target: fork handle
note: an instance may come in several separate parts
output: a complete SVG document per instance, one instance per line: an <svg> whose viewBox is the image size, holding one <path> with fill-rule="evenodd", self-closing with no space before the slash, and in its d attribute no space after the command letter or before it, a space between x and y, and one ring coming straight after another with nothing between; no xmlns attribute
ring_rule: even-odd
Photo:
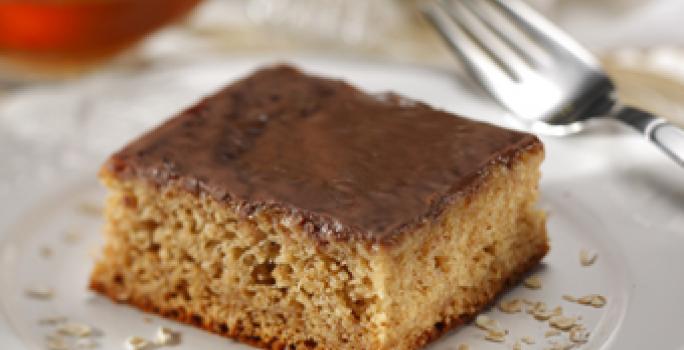
<svg viewBox="0 0 684 350"><path fill-rule="evenodd" d="M645 136L673 160L684 168L684 130L668 122L664 119L653 115L648 112L636 108L624 106L620 108L614 115L615 118L635 128Z"/></svg>

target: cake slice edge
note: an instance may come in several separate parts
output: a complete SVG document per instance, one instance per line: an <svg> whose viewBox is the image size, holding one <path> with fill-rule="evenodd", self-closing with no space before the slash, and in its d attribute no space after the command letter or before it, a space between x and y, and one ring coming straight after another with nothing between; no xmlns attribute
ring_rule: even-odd
<svg viewBox="0 0 684 350"><path fill-rule="evenodd" d="M302 348L416 349L472 317L543 258L548 249L543 213L535 209L540 164L543 158L543 147L539 143L518 152L508 164L492 163L475 190L457 199L437 218L409 233L393 245L380 245L365 241L327 242L311 239L303 223L283 213L263 211L246 218L229 204L173 186L162 188L146 181L121 181L104 167L100 178L110 190L107 208L107 243L104 254L91 275L90 288L119 302L127 302L143 310L160 314L265 348L283 349L291 345ZM501 221L511 216L516 220L502 223L501 239L489 230L462 229L476 212L484 218L499 213ZM247 306L232 299L236 292L263 306L259 312L244 312ZM481 275L471 277L475 285L463 285L463 270L478 266ZM515 203L507 212L492 204L498 196L505 203ZM514 249L518 252L511 261L496 260ZM427 252L421 259L409 260L422 252ZM460 253L451 255L443 253L446 249ZM220 289L232 284L239 287L235 289ZM425 295L426 286L435 293ZM397 281L396 276L413 276Z"/></svg>

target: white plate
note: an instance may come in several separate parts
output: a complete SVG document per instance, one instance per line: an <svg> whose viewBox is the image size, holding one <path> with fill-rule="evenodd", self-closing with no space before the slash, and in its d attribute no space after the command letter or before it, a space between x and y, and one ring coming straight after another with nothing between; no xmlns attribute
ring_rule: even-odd
<svg viewBox="0 0 684 350"><path fill-rule="evenodd" d="M164 325L182 331L182 343L174 349L249 349L230 340L153 316L146 321L147 315L127 306L117 305L85 289L92 260L89 254L100 242L100 219L79 209L85 203L100 203L104 194L94 179L96 170L106 155L143 130L196 99L271 59L211 60L157 68L144 72L116 72L55 86L18 92L6 98L0 108L0 153L5 164L0 173L0 349L45 349L45 338L55 327L38 324L39 318L61 316L96 327L99 349L121 349L124 339L134 334L151 339L157 326ZM681 334L684 321L684 172L638 137L617 126L603 123L587 134L565 139L544 138L548 155L543 170L541 206L550 212L549 229L553 249L536 272L543 278L543 288L538 291L517 287L505 293L504 298L521 297L563 306L566 315L582 316L582 322L591 332L590 341L582 349L680 349L684 343ZM290 59L310 71L344 78L371 91L394 90L443 108L507 126L510 121L476 86L455 72L436 71L429 68L299 57ZM509 349L521 336L533 336L537 343L524 349L545 349L553 338L543 338L548 326L524 313L509 315L494 309L485 311L511 332L503 345L483 341L483 332L471 324L454 331L428 347L434 350L454 349L463 342L477 349ZM594 293L604 295L608 301L604 308L593 308L562 301L563 293L578 296ZM48 285L56 292L51 300L38 300L25 296L25 288ZM598 260L593 267L580 267L579 251L583 248L598 252ZM54 254L49 259L39 255L42 246L52 247Z"/></svg>

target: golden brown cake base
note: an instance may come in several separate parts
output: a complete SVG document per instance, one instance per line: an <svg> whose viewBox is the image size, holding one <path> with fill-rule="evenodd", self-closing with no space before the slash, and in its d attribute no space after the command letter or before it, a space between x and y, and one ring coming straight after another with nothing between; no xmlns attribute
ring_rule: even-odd
<svg viewBox="0 0 684 350"><path fill-rule="evenodd" d="M101 178L110 191L107 206L106 246L91 276L91 288L116 300L258 346L275 349L416 349L472 317L508 285L517 281L523 273L538 263L548 250L544 214L535 208L540 165L544 153L540 143L518 153L510 163L493 165L468 193L457 198L440 214L390 243L373 243L362 240L315 240L296 220L279 212L264 210L248 217L238 216L239 208L202 194L196 195L174 186L160 187L141 179L121 180L104 169Z"/></svg>

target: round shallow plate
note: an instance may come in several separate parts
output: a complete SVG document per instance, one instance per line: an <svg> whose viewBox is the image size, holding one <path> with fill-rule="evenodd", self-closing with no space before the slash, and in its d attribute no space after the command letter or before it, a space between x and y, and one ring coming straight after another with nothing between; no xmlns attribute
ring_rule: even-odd
<svg viewBox="0 0 684 350"><path fill-rule="evenodd" d="M57 328L39 321L51 317L66 317L71 321L90 325L96 330L91 337L100 349L121 349L126 338L136 335L151 339L160 324L181 332L181 343L174 349L250 349L245 345L114 303L85 289L94 254L101 241L101 221L98 210L105 194L94 178L98 167L110 152L180 108L265 63L274 62L274 58L235 58L228 60L210 59L134 72L112 72L62 85L19 91L6 97L0 109L0 154L6 164L0 171L0 349L45 349L47 336ZM545 302L549 307L562 306L565 315L577 317L591 334L583 349L679 349L684 343L679 335L684 321L684 276L679 272L684 263L684 172L635 134L619 126L606 123L593 125L588 132L569 138L543 138L547 151L541 186L541 206L549 212L550 253L533 273L542 278L542 289L533 290L518 286L507 291L500 299L520 298ZM393 90L444 109L511 127L511 119L474 84L460 74L422 67L298 57L287 59L311 72L346 79L370 91ZM545 338L549 323L538 321L525 312L508 314L492 308L483 311L509 331L504 344L483 340L484 332L471 324L457 329L429 346L433 350L455 349L461 343L476 349L510 349L523 335L535 338L535 345L524 345L524 349L542 349L568 338L567 333ZM563 300L562 295L582 296L596 293L605 297L608 303L600 309ZM582 267L579 256L582 249L598 254L594 266ZM44 299L28 296L27 289L52 288L53 297Z"/></svg>

